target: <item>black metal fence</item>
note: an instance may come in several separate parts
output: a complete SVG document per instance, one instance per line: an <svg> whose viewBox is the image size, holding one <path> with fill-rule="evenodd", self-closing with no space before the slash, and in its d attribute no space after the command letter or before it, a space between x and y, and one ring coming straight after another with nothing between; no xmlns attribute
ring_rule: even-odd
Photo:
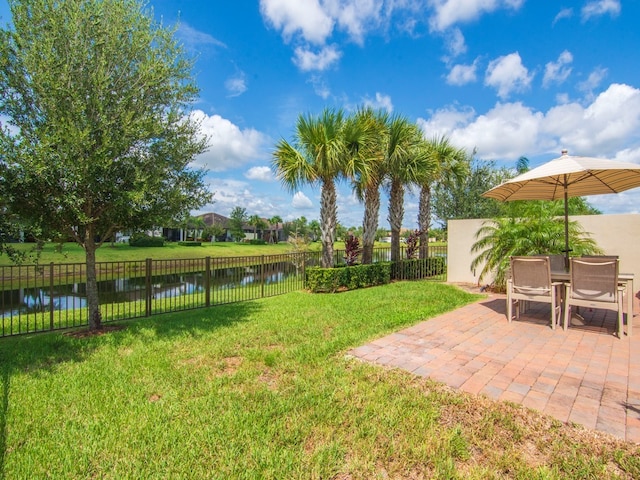
<svg viewBox="0 0 640 480"><path fill-rule="evenodd" d="M103 321L107 322L258 299L300 290L305 287L305 268L320 264L320 252L306 252L262 256L160 260L147 259L139 261L97 262L98 293ZM0 267L0 333L1 337L85 326L88 322L84 264L52 264L46 265L24 265ZM446 272L412 267L410 277L406 275L407 268L393 268L396 279L429 278L435 280L446 280ZM391 260L390 248L375 248L374 262ZM446 265L446 247L429 247L428 257L441 257ZM335 265L343 263L344 251L335 251Z"/></svg>

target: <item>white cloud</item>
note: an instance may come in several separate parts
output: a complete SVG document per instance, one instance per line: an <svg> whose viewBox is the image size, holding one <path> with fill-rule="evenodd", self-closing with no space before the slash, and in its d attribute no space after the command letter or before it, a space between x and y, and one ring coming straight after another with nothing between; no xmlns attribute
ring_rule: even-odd
<svg viewBox="0 0 640 480"><path fill-rule="evenodd" d="M260 0L260 9L262 16L278 30L282 30L285 41L289 42L295 34L298 34L307 42L321 46L332 33L334 26L334 20L324 9L318 0Z"/></svg>
<svg viewBox="0 0 640 480"><path fill-rule="evenodd" d="M303 47L297 47L294 52L294 56L293 61L300 70L307 71L317 70L322 71L327 69L332 65L339 60L342 54L335 46L327 46L320 49L319 53L315 53L308 49Z"/></svg>
<svg viewBox="0 0 640 480"><path fill-rule="evenodd" d="M312 75L308 82L312 84L315 94L326 100L331 94L331 92L329 88L322 77L318 75Z"/></svg>
<svg viewBox="0 0 640 480"><path fill-rule="evenodd" d="M264 159L267 155L264 149L269 140L267 136L257 130L249 128L241 129L230 121L218 115L210 116L199 110L195 110L192 114L195 120L201 122L202 133L209 138L209 150L198 157L196 163L212 171L217 172L240 167L245 164L260 159Z"/></svg>
<svg viewBox="0 0 640 480"><path fill-rule="evenodd" d="M456 57L466 52L467 48L464 37L459 28L450 29L445 37L446 47L450 54L454 57Z"/></svg>
<svg viewBox="0 0 640 480"><path fill-rule="evenodd" d="M476 71L477 69L477 60L473 64L469 65L463 65L461 64L453 66L450 71L446 78L446 82L451 85L461 86L467 84L475 82L477 79Z"/></svg>
<svg viewBox="0 0 640 480"><path fill-rule="evenodd" d="M508 97L513 92L521 92L525 90L529 87L533 77L522 63L521 57L517 51L508 55L500 57L490 62L486 72L485 81L486 85L496 88L498 96L503 99Z"/></svg>
<svg viewBox="0 0 640 480"><path fill-rule="evenodd" d="M494 108L483 115L470 117L471 110L459 112L447 110L443 112L443 119L451 125L451 119L455 119L454 128L442 128L439 111L428 122L423 120L419 122L426 135L431 137L434 133L449 136L453 144L458 145L470 151L477 148L477 154L480 158L489 159L515 159L527 152L538 147L540 125L543 115L520 103L498 103Z"/></svg>
<svg viewBox="0 0 640 480"><path fill-rule="evenodd" d="M339 27L347 32L351 40L361 45L368 30L375 28L382 22L382 9L384 2L377 0L324 0L322 3L328 14L337 21Z"/></svg>
<svg viewBox="0 0 640 480"><path fill-rule="evenodd" d="M228 78L225 82L225 87L229 93L229 96L234 97L238 96L242 94L247 90L246 80L246 76L243 72L239 72L232 77Z"/></svg>
<svg viewBox="0 0 640 480"><path fill-rule="evenodd" d="M554 136L558 139L559 143L581 154L592 156L604 155L609 156L629 146L624 143L634 138L636 145L640 140L640 90L624 84L611 84L607 90L598 95L592 103L586 107L577 103L573 103L552 108L546 115L544 128L546 133Z"/></svg>
<svg viewBox="0 0 640 480"><path fill-rule="evenodd" d="M291 206L294 208L304 210L313 207L313 203L311 201L303 192L299 191L293 195Z"/></svg>
<svg viewBox="0 0 640 480"><path fill-rule="evenodd" d="M573 9L571 8L564 8L557 14L552 23L552 25L554 25L560 20L566 18L571 18L573 15Z"/></svg>
<svg viewBox="0 0 640 480"><path fill-rule="evenodd" d="M429 119L418 119L418 123L428 137L436 135L447 135L454 144L470 150L477 146L477 154L479 158L513 161L522 155L533 156L551 153L559 153L562 148L567 148L571 153L592 156L618 157L625 160L640 163L640 89L621 84L613 84L586 106L576 102L555 106L545 113L537 111L520 103L500 103L484 114L478 114L470 107L451 107L433 112Z"/></svg>
<svg viewBox="0 0 640 480"><path fill-rule="evenodd" d="M607 68L597 67L588 77L586 81L580 82L577 86L578 90L586 93L590 93L600 85L606 76L608 72Z"/></svg>
<svg viewBox="0 0 640 480"><path fill-rule="evenodd" d="M506 9L517 10L524 4L524 0L429 0L428 3L433 8L434 13L429 22L430 26L433 31L444 31L456 24L461 23L467 23L476 20L484 13L490 13L499 9Z"/></svg>
<svg viewBox="0 0 640 480"><path fill-rule="evenodd" d="M274 199L264 194L257 192L255 188L248 182L233 179L217 178L211 178L209 182L209 189L215 194L213 203L203 206L196 214L211 212L215 212L227 216L230 214L234 207L239 206L246 209L249 215L255 214L263 217L268 218L281 211L282 207L281 204L274 204Z"/></svg>
<svg viewBox="0 0 640 480"><path fill-rule="evenodd" d="M550 62L546 64L543 80L543 85L546 89L552 83L562 84L569 76L572 69L570 65L573 61L573 55L565 49L559 56L556 62Z"/></svg>
<svg viewBox="0 0 640 480"><path fill-rule="evenodd" d="M256 166L249 169L244 175L247 178L251 180L256 180L266 182L271 182L275 180L273 173L270 167L266 166Z"/></svg>
<svg viewBox="0 0 640 480"><path fill-rule="evenodd" d="M177 35L188 47L193 48L199 45L211 45L226 48L228 47L226 45L209 34L197 30L186 23L182 22L178 25Z"/></svg>
<svg viewBox="0 0 640 480"><path fill-rule="evenodd" d="M363 103L366 107L370 107L374 109L380 109L385 110L390 113L393 111L393 106L392 101L390 96L377 92L374 99L365 98Z"/></svg>
<svg viewBox="0 0 640 480"><path fill-rule="evenodd" d="M614 17L620 14L621 8L620 0L595 0L589 2L582 8L581 13L582 20L586 21L593 17L599 17L608 14Z"/></svg>

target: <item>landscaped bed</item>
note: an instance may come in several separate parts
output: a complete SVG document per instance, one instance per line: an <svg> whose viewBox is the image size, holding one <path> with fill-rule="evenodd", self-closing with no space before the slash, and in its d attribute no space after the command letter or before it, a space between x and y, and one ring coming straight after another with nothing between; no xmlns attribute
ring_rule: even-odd
<svg viewBox="0 0 640 480"><path fill-rule="evenodd" d="M640 447L583 428L568 426L521 407L463 394L405 372L377 367L349 358L345 353L351 348L479 298L456 287L417 280L323 296L300 292L277 297L124 322L124 329L93 336L54 333L0 340L0 478L479 478L638 478L640 474Z"/></svg>

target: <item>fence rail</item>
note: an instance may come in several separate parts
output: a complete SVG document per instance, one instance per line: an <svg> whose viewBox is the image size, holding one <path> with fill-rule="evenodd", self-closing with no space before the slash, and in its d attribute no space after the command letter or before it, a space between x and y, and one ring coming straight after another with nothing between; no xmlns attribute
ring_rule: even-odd
<svg viewBox="0 0 640 480"><path fill-rule="evenodd" d="M191 259L97 262L98 293L103 322L138 318L158 314L251 300L284 294L305 288L305 268L320 265L320 251L284 254L240 257L210 257ZM86 326L88 322L86 299L85 264L52 264L46 265L21 265L0 267L0 336L2 337ZM422 278L445 280L447 273L412 267L411 279ZM375 248L374 262L391 260L390 248ZM431 257L443 257L446 264L446 247L430 247L427 254ZM395 279L409 279L404 268L394 268ZM335 250L335 265L344 264L344 250Z"/></svg>

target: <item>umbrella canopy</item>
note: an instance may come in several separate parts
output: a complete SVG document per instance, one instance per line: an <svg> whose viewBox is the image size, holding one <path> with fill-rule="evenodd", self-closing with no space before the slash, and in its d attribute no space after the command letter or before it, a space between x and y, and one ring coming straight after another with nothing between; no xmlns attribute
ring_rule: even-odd
<svg viewBox="0 0 640 480"><path fill-rule="evenodd" d="M568 198L572 197L602 194L616 193L640 186L640 165L598 158L571 156L564 149L561 156L505 182L483 193L484 197L497 199L501 201L524 200L551 200L564 199L565 215L565 248L566 266L568 267L569 252L568 235Z"/></svg>

